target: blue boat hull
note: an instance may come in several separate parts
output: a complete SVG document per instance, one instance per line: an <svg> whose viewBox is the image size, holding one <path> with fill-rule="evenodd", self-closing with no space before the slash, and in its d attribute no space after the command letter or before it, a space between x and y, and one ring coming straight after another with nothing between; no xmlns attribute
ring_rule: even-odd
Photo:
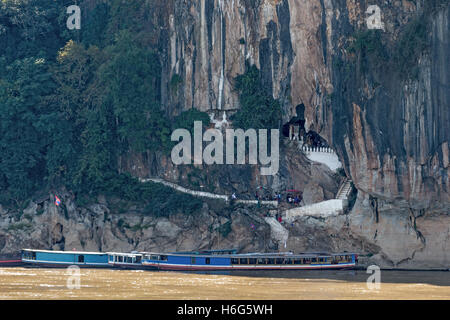
<svg viewBox="0 0 450 320"><path fill-rule="evenodd" d="M108 264L108 256L106 253L61 251L39 250L33 250L25 249L22 253L22 261L26 266L31 267L65 268L72 266L76 266L82 268L106 268L110 267Z"/></svg>
<svg viewBox="0 0 450 320"><path fill-rule="evenodd" d="M245 271L256 270L315 270L333 269L335 270L346 269L350 269L355 268L356 265L353 263L346 264L324 265L312 265L292 266L284 265L262 266L248 266L226 265L221 266L217 265L190 265L168 264L162 264L143 262L143 266L152 267L159 270L178 271L222 271L241 270Z"/></svg>

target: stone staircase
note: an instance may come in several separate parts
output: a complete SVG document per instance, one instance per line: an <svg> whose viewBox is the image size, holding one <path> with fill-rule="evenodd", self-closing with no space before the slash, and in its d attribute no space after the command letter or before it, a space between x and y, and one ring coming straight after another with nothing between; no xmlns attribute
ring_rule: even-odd
<svg viewBox="0 0 450 320"><path fill-rule="evenodd" d="M278 243L279 248L284 246L288 239L289 235L289 231L285 228L273 217L265 217L264 219L271 229L271 238L275 239Z"/></svg>
<svg viewBox="0 0 450 320"><path fill-rule="evenodd" d="M336 198L337 199L343 200L347 200L349 195L350 195L352 188L352 181L349 179L347 177L341 185L337 193Z"/></svg>
<svg viewBox="0 0 450 320"><path fill-rule="evenodd" d="M348 205L348 197L351 192L352 188L352 182L350 179L346 178L343 182L339 188L337 193L335 199L328 200L305 206L289 209L283 212L282 216L285 221L290 222L294 221L298 216L306 216L321 217L323 218L332 216L336 216L343 213L346 209Z"/></svg>

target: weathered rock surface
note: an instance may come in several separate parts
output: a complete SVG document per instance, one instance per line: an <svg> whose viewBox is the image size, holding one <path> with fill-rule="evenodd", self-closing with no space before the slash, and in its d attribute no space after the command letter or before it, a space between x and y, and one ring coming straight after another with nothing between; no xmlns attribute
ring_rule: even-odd
<svg viewBox="0 0 450 320"><path fill-rule="evenodd" d="M385 267L410 268L449 268L450 220L449 167L450 116L448 83L449 67L449 1L433 1L441 5L424 17L429 23L429 49L421 54L416 64L409 66L418 70L416 78L405 78L398 70L369 63L366 72L352 62L352 55L345 49L357 32L366 30L365 17L369 2L361 0L332 1L328 0L268 0L246 1L201 0L195 1L170 0L157 2L152 13L159 25L158 46L163 64L161 92L162 104L167 114L175 115L194 106L204 111L233 110L239 108L237 94L233 90L233 77L244 72L246 59L260 67L266 89L282 102L284 122L296 115L296 106L304 103L306 127L318 133L336 150L348 176L358 189L358 199L350 214L330 217L303 216L289 226L288 249L296 251L312 250L355 251L371 255L371 261ZM23 247L77 248L103 250L169 250L208 247L238 247L243 250L275 249L267 224L263 222L255 224L257 232L252 232L247 225L252 218L241 210L225 215L210 209L204 211L201 219L180 217L165 218L145 217L132 212L122 215L112 214L104 204L89 208L76 208L73 204L67 203L67 217L46 202L31 207L19 218L16 213L0 208L0 252L9 253ZM243 166L200 168L207 178L200 178L193 168L175 168L167 157L153 154L133 155L124 160L123 169L139 177L157 176L191 187L204 188L208 191L224 194L234 191L251 196L257 186L264 185L278 191L285 188L308 189L310 202L321 200L322 196L313 197L312 191L316 184L323 190L323 199L330 199L338 187L329 173L313 165L304 157L291 155L295 147L286 146L281 154L279 175L272 177L260 177L257 169ZM388 51L395 49L404 27L416 16L422 12L427 0L411 1L392 1L379 3L385 28L379 36ZM208 226L227 223L220 219L231 221L231 232L222 239ZM169 84L177 75L182 82L174 87Z"/></svg>
<svg viewBox="0 0 450 320"><path fill-rule="evenodd" d="M270 92L282 102L285 121L295 115L296 106L303 103L305 107L306 128L320 133L336 150L349 176L358 189L377 198L388 200L396 199L400 207L433 210L445 213L450 212L449 175L450 106L448 85L449 63L449 1L433 1L435 8L422 17L429 23L430 48L408 67L418 69L417 79L400 76L395 65L378 65L368 62L367 71L351 65L351 55L346 48L358 32L367 30L366 22L368 2L360 0L333 1L327 0L292 1L288 0L231 1L205 0L186 2L171 0L160 10L166 15L163 20L160 45L167 61L163 71L167 83L162 93L168 113L174 114L194 106L202 110L235 109L239 107L236 93L232 89L233 77L244 72L246 59L262 70L263 81ZM379 4L384 30L379 32L381 40L387 51L394 51L407 24L431 6L427 1L389 1ZM175 98L170 93L169 79L176 74L184 79ZM255 173L245 175L236 168L229 173L242 179L256 181ZM158 166L168 174L173 172L166 160ZM237 189L239 184L231 179L227 183L234 183ZM148 167L143 166L146 175ZM174 175L175 180L182 178Z"/></svg>
<svg viewBox="0 0 450 320"><path fill-rule="evenodd" d="M450 247L450 216L440 214L423 214L416 212L399 211L393 204L383 203L378 206L379 214L366 210L369 198L359 197L351 213L347 214L326 216L306 215L296 218L288 227L289 232L288 249L302 251L314 251L319 250L337 252L347 251L359 253L362 258L361 262L366 265L375 264L383 268L420 269L448 269L450 264L450 258L448 254Z"/></svg>
<svg viewBox="0 0 450 320"><path fill-rule="evenodd" d="M234 248L244 251L264 251L275 245L271 240L269 226L265 224L263 219L241 206L235 207L231 210L223 203L218 204L216 209L211 209L206 202L201 212L193 215L178 214L167 217L160 217L148 216L138 212L117 213L106 205L93 204L87 207L77 207L67 194L63 199L63 206L57 207L48 200L38 205L32 201L21 216L15 211L3 211L0 220L0 255L18 254L22 248L34 248L60 250L112 251L127 252L135 250L142 251L174 251L193 250L213 248Z"/></svg>

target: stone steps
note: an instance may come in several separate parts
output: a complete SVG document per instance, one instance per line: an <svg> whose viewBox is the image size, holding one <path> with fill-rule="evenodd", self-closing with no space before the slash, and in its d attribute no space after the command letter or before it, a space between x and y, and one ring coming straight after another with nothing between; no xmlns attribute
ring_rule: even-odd
<svg viewBox="0 0 450 320"><path fill-rule="evenodd" d="M290 222L294 221L296 217L301 216L310 216L323 217L335 216L343 213L348 205L348 197L352 189L352 182L350 179L346 178L339 188L335 199L328 200L317 203L314 204L287 210L282 213L282 217L287 221Z"/></svg>
<svg viewBox="0 0 450 320"><path fill-rule="evenodd" d="M265 217L264 219L271 229L271 238L276 239L274 240L278 241L279 247L284 246L288 239L289 235L289 231L285 228L273 217Z"/></svg>
<svg viewBox="0 0 450 320"><path fill-rule="evenodd" d="M341 186L338 191L337 196L336 194L336 199L347 200L350 193L352 189L352 182L350 179L346 179Z"/></svg>

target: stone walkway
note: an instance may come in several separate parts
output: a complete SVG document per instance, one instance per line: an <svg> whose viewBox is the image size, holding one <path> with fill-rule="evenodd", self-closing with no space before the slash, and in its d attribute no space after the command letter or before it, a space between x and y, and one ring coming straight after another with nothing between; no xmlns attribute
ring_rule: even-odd
<svg viewBox="0 0 450 320"><path fill-rule="evenodd" d="M215 194L213 193L201 191L192 190L181 186L177 184L158 178L149 178L147 179L140 179L140 181L144 183L150 181L155 183L159 183L174 189L181 192L193 195L193 196L202 197L213 199L217 199L227 201L229 201L230 196L226 195ZM257 205L259 201L255 200L244 200L238 199L234 201L237 203ZM260 205L267 206L278 207L278 201L260 201Z"/></svg>
<svg viewBox="0 0 450 320"><path fill-rule="evenodd" d="M289 231L273 217L265 217L264 219L269 225L271 229L271 238L276 240L277 241L278 241L279 248L284 246L288 239L289 235Z"/></svg>

